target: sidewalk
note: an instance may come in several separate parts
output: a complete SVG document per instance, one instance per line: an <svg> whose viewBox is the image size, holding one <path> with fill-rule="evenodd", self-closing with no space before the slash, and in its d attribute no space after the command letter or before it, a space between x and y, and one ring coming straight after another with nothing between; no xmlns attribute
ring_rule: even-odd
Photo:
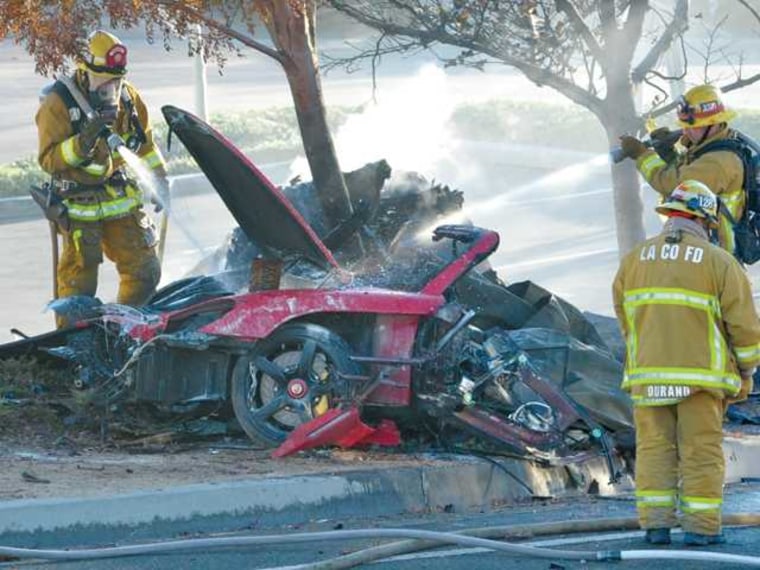
<svg viewBox="0 0 760 570"><path fill-rule="evenodd" d="M191 473L173 477L179 483L148 477L139 489L129 483L128 473L131 468L103 469L98 488L83 489L81 484L42 497L0 501L0 535L92 526L134 526L148 523L178 521L201 517L245 516L256 522L257 527L301 523L312 520L357 516L389 516L405 513L486 511L492 508L529 501L532 497L570 498L598 493L601 497L630 494L633 488L631 477L625 476L617 486L609 485L606 464L602 458L566 467L542 468L524 461L507 459L496 462L469 456L396 455L335 451L317 458L289 458L265 465L262 459L256 471L242 477L223 468L213 476L214 458L209 457L204 482L192 482ZM728 484L760 477L760 436L734 433L726 436L725 444ZM25 465L27 472L45 476L44 459L15 465L16 476ZM89 473L96 467L76 463L75 471ZM170 472L177 467L169 460L164 468ZM158 463L167 458L156 457Z"/></svg>
<svg viewBox="0 0 760 570"><path fill-rule="evenodd" d="M606 495L631 491L631 480L625 477L616 487L609 486L605 461L599 458L577 466L542 468L523 461L506 459L495 464L479 458L451 456L397 456L393 459L375 459L367 453L362 464L321 462L307 467L302 460L285 475L261 474L240 479L220 477L203 483L140 489L101 495L80 492L83 496L64 492L62 496L0 502L0 534L61 529L77 525L127 525L225 515L247 515L262 526L296 523L314 519L363 515L378 516L408 513L452 511L461 512L472 509L485 509L530 499L529 487L537 497L568 497L585 493L589 487L598 487L599 494ZM45 472L39 467L34 474ZM282 461L286 469L289 460Z"/></svg>

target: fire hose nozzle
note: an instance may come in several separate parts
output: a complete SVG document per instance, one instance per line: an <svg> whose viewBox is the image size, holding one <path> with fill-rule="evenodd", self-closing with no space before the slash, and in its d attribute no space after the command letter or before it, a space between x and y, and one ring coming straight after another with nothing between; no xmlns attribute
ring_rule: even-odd
<svg viewBox="0 0 760 570"><path fill-rule="evenodd" d="M108 147L111 152L115 152L122 146L126 146L125 141L117 134L111 131L106 138L106 142Z"/></svg>
<svg viewBox="0 0 760 570"><path fill-rule="evenodd" d="M662 145L666 147L672 147L683 134L683 130L674 130L668 132L665 136L661 136L656 138L648 138L641 141L647 148L655 148L656 151ZM626 158L621 147L619 146L615 146L609 152L609 156L612 163L617 164L621 162Z"/></svg>
<svg viewBox="0 0 760 570"><path fill-rule="evenodd" d="M617 164L623 161L627 157L623 153L622 147L618 146L612 148L609 152L609 156L610 160L613 164Z"/></svg>

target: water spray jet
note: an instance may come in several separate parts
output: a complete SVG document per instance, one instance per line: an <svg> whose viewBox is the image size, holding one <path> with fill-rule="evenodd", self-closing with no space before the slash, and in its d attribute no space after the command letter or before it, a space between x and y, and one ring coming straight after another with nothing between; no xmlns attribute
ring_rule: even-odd
<svg viewBox="0 0 760 570"><path fill-rule="evenodd" d="M125 142L118 134L111 132L106 138L106 142L112 153L118 153L137 178L141 187L145 189L162 208L164 218L161 224L159 243L159 257L162 258L165 245L167 219L170 212L170 204L164 198L158 190L160 183L153 172L144 164L141 158L128 148ZM173 217L173 222L187 239L191 245L199 254L203 254L203 247L188 227L175 217Z"/></svg>

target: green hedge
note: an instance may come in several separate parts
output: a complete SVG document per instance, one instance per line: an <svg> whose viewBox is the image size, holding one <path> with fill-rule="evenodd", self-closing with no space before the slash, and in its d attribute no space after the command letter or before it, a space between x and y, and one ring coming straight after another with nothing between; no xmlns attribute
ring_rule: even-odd
<svg viewBox="0 0 760 570"><path fill-rule="evenodd" d="M457 136L467 139L521 143L599 152L604 152L608 145L603 128L596 118L589 112L578 107L546 103L520 102L505 100L495 100L482 104L464 105L457 108L452 117L452 126Z"/></svg>
<svg viewBox="0 0 760 570"><path fill-rule="evenodd" d="M463 138L531 144L593 152L605 152L609 145L604 129L592 113L579 107L536 102L516 102L505 100L497 100L482 104L461 106L455 110L452 121L457 136ZM740 110L738 117L732 125L760 141L760 110ZM658 119L658 126L675 126L675 116Z"/></svg>
<svg viewBox="0 0 760 570"><path fill-rule="evenodd" d="M550 146L595 152L604 152L608 146L603 128L591 113L574 106L503 100L457 107L451 118L450 125L453 136L472 140L502 141ZM211 115L210 123L238 146L242 152L256 161L263 161L289 158L303 151L295 114L291 107ZM47 180L33 156L0 166L0 196L25 195L29 186ZM155 137L168 160L169 174L179 174L197 171L195 163L178 140L174 140L171 152L166 149L166 125L162 122L154 125ZM760 112L753 110L742 110L735 123L738 128L760 140ZM334 131L351 115L362 110L353 106L328 109L328 122ZM669 124L661 119L660 124Z"/></svg>

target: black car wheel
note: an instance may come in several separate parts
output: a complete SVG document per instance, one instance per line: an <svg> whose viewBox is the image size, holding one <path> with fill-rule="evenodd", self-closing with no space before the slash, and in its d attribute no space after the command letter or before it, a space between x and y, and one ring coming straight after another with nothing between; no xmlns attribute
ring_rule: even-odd
<svg viewBox="0 0 760 570"><path fill-rule="evenodd" d="M232 402L235 414L244 431L256 442L269 446L275 446L281 443L294 428L326 412L336 399L347 394L347 383L343 375L359 374L359 366L349 358L351 352L350 347L340 336L321 326L310 324L285 325L270 336L256 343L250 353L240 358L233 369L231 389Z"/></svg>

